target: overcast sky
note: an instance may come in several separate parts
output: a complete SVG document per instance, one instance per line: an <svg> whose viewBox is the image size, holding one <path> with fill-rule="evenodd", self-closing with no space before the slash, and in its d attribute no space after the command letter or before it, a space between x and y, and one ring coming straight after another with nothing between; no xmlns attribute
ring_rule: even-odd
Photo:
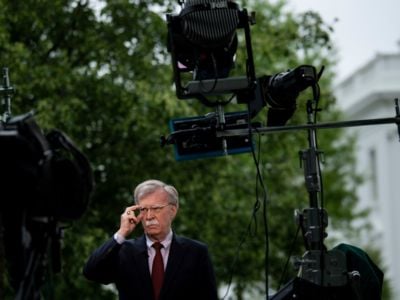
<svg viewBox="0 0 400 300"><path fill-rule="evenodd" d="M337 66L338 79L334 80L338 82L343 80L353 72L373 58L378 53L391 53L400 52L400 0L289 0L289 7L298 12L309 10L314 10L320 13L324 20L331 25L333 22L335 31L332 36L339 51L339 62ZM335 18L339 19L335 24L334 22Z"/></svg>

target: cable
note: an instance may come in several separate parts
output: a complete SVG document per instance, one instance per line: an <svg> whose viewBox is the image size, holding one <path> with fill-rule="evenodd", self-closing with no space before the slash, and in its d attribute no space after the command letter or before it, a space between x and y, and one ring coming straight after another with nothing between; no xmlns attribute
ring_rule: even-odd
<svg viewBox="0 0 400 300"><path fill-rule="evenodd" d="M263 197L263 221L265 237L265 285L266 299L270 298L268 297L269 286L269 231L268 227L267 206L268 203L267 190L263 180L259 165L260 161L261 149L261 136L259 132L255 128L256 133L257 133L259 138L258 143L258 158L256 155L254 147L252 141L252 135L249 134L251 143L251 150L256 168L257 172L256 181L256 194L257 202L259 198L258 187L259 183L261 186Z"/></svg>
<svg viewBox="0 0 400 300"><path fill-rule="evenodd" d="M213 51L211 54L212 64L213 62L214 75L214 79L213 86L208 90L206 90L204 86L202 85L202 81L200 78L200 81L201 87L204 93L208 93L213 92L218 82L218 72L216 60L214 56L214 55ZM198 64L199 63L195 64L198 65ZM197 70L196 71L197 73Z"/></svg>
<svg viewBox="0 0 400 300"><path fill-rule="evenodd" d="M239 253L246 240L247 237L252 237L257 235L258 228L257 219L257 213L261 207L261 203L259 200L259 183L262 187L264 208L263 213L263 219L265 231L266 244L265 251L265 259L266 295L266 299L268 299L268 282L269 266L268 262L269 252L268 232L267 215L267 196L266 189L264 184L259 166L260 157L261 153L260 149L261 147L261 136L258 132L258 149L259 149L257 158L252 140L251 129L252 131L251 124L249 124L249 130L250 144L251 150L256 167L257 172L256 179L256 200L253 206L252 215L250 220L247 226L245 233L239 243L236 250L236 254L233 261L231 265L230 276L228 282L228 286L224 296L220 299L224 300L227 296L229 292L232 283L234 270L239 256Z"/></svg>
<svg viewBox="0 0 400 300"><path fill-rule="evenodd" d="M287 272L289 263L290 262L290 258L292 255L293 254L296 241L297 241L301 226L300 227L300 223L297 228L296 233L292 241L291 246L288 257L285 264L281 277L279 281L278 289L279 291L283 283L283 280Z"/></svg>

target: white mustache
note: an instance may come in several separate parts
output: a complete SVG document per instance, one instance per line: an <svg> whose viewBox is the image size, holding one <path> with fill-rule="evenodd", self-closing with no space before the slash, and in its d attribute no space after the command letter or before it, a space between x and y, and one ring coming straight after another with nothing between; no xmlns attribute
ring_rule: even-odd
<svg viewBox="0 0 400 300"><path fill-rule="evenodd" d="M156 220L148 220L150 221L145 221L145 226L158 225L159 225L159 222Z"/></svg>

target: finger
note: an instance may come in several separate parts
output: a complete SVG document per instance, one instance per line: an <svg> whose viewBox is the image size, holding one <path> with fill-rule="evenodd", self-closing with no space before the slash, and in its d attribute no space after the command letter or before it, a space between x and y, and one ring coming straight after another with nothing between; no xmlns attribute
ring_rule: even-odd
<svg viewBox="0 0 400 300"><path fill-rule="evenodd" d="M131 210L129 211L134 211L140 209L141 206L139 205L135 205L137 204L130 206L126 208L126 211Z"/></svg>
<svg viewBox="0 0 400 300"><path fill-rule="evenodd" d="M128 219L128 220L130 224L134 224L136 225L143 219L143 215L141 211L138 215L136 215L133 213L129 214ZM127 213L128 214L129 210Z"/></svg>
<svg viewBox="0 0 400 300"><path fill-rule="evenodd" d="M125 213L128 215L135 215L135 211L136 212L140 213L140 207L139 205L135 205L133 206L128 207L125 209Z"/></svg>
<svg viewBox="0 0 400 300"><path fill-rule="evenodd" d="M134 219L135 223L136 224L137 224L141 222L143 218L143 215L141 211L137 216L136 215Z"/></svg>

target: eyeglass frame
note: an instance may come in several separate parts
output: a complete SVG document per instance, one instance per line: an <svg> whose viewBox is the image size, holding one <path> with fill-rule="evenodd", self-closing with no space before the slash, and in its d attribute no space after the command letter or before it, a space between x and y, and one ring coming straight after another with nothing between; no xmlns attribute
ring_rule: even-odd
<svg viewBox="0 0 400 300"><path fill-rule="evenodd" d="M163 208L169 205L176 205L172 203L168 203L164 205L160 205L156 206L156 205L149 207L140 207L139 209L140 213L148 214L146 213L151 212L152 212L156 214L160 213Z"/></svg>

